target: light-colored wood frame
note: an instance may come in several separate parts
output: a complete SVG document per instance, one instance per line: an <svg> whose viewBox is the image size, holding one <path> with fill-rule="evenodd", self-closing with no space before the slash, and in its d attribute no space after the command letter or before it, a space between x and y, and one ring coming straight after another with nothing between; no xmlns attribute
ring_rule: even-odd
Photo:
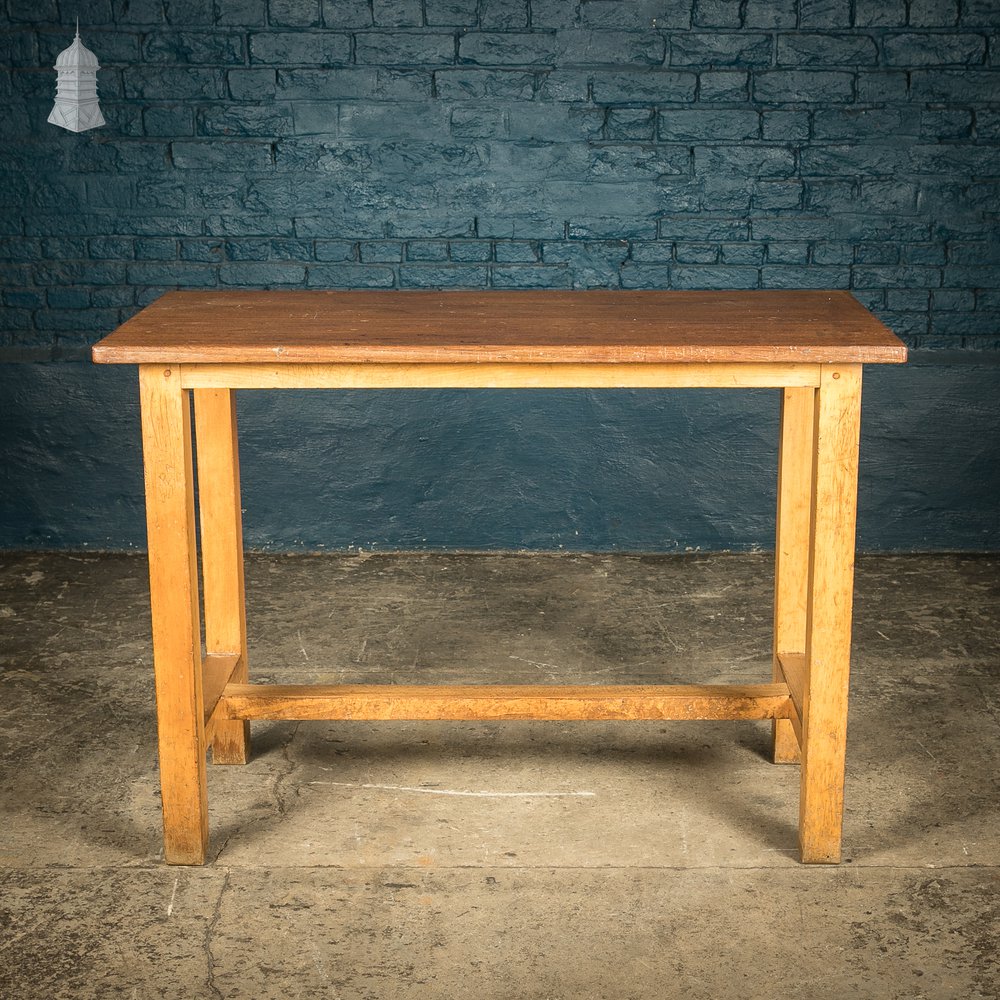
<svg viewBox="0 0 1000 1000"><path fill-rule="evenodd" d="M673 363L485 363L141 364L140 375L156 679L166 860L175 864L202 864L208 843L205 753L211 747L215 763L243 763L249 758L249 719L774 719L774 760L783 763L801 761L800 840L802 861L836 863L840 858L850 645L861 377L861 364ZM501 388L586 387L648 387L779 388L782 392L778 484L773 678L770 684L549 687L528 686L254 685L248 683L239 474L234 389L299 388L421 388L426 387ZM190 406L194 394L205 611L205 653L201 651Z"/></svg>

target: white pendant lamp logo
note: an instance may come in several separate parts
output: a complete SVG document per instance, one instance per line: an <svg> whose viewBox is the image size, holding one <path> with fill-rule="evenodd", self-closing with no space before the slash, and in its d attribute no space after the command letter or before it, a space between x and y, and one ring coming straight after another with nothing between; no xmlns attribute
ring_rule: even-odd
<svg viewBox="0 0 1000 1000"><path fill-rule="evenodd" d="M47 122L74 132L80 132L104 125L105 121L99 107L97 95L96 75L99 65L95 54L84 46L79 35L78 19L75 41L58 55L55 65L57 73L57 91L54 106Z"/></svg>

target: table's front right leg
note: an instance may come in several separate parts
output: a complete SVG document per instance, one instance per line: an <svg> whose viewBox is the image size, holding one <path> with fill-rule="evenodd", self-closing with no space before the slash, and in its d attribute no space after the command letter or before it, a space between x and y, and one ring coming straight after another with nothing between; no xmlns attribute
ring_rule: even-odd
<svg viewBox="0 0 1000 1000"><path fill-rule="evenodd" d="M180 388L179 369L147 364L139 367L153 643L165 860L173 864L203 864L208 840L206 762L191 430L189 391Z"/></svg>

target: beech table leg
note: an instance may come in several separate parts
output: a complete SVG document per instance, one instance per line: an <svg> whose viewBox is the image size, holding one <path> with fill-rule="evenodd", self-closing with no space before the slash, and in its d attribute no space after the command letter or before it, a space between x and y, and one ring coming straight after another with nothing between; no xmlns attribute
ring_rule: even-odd
<svg viewBox="0 0 1000 1000"><path fill-rule="evenodd" d="M235 683L246 683L248 679L241 504L235 404L235 393L228 389L194 389L194 400L197 449L199 507L200 516L206 647L209 654L234 654L241 658L230 680ZM212 759L214 764L242 764L248 761L250 723L243 720L219 720L216 725L212 741Z"/></svg>
<svg viewBox="0 0 1000 1000"><path fill-rule="evenodd" d="M208 842L206 761L191 432L189 392L181 388L178 369L146 364L139 368L150 581L150 592L165 860L173 864L203 864Z"/></svg>
<svg viewBox="0 0 1000 1000"><path fill-rule="evenodd" d="M774 642L773 679L778 682L786 680L778 656L803 655L806 647L806 628L813 465L815 388L784 388L782 398L779 455L778 499L775 554ZM800 759L800 747L791 723L787 720L775 720L773 727L773 759L775 763L797 763Z"/></svg>
<svg viewBox="0 0 1000 1000"><path fill-rule="evenodd" d="M861 365L824 366L816 396L814 426L814 464L806 632L806 660L799 832L802 862L833 863L840 862L843 807L854 568L858 448L860 427Z"/></svg>

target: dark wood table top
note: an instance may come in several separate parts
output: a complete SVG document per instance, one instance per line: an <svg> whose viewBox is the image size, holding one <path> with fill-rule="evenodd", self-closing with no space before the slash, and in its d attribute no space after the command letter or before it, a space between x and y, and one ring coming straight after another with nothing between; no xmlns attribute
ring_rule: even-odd
<svg viewBox="0 0 1000 1000"><path fill-rule="evenodd" d="M131 364L238 363L477 363L500 362L527 363L898 363L906 360L906 346L846 291L380 291L316 291L169 291L92 348L94 362Z"/></svg>

